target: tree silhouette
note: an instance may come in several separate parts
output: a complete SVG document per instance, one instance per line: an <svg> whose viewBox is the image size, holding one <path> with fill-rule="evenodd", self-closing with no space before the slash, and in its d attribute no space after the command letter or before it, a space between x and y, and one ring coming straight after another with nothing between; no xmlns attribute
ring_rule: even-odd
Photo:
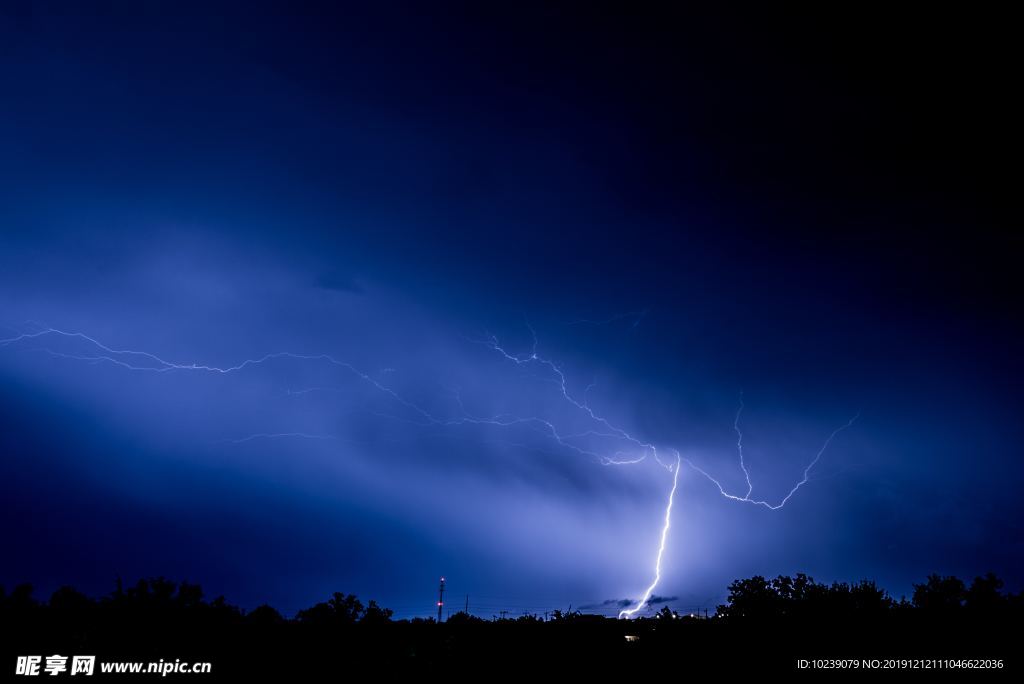
<svg viewBox="0 0 1024 684"><path fill-rule="evenodd" d="M360 618L360 622L372 625L378 625L386 623L391 619L393 612L391 609L381 608L374 600L370 600L365 610Z"/></svg>
<svg viewBox="0 0 1024 684"><path fill-rule="evenodd" d="M927 579L926 584L915 584L912 602L915 607L930 613L950 613L962 607L966 599L966 589L963 581L953 576L943 577L932 573Z"/></svg>
<svg viewBox="0 0 1024 684"><path fill-rule="evenodd" d="M974 612L987 613L1000 611L1007 607L1007 599L1001 592L1003 585L1003 581L990 572L983 577L976 577L965 595L965 607Z"/></svg>

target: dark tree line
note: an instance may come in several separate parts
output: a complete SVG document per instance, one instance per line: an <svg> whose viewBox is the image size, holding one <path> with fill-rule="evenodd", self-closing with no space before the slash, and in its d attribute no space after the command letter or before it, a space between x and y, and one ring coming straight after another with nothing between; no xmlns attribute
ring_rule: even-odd
<svg viewBox="0 0 1024 684"><path fill-rule="evenodd" d="M0 588L0 633L7 635L0 650L11 663L18 654L94 654L112 659L188 659L214 662L224 671L278 675L334 673L341 663L379 663L391 670L449 663L488 663L516 658L525 663L553 658L572 661L577 668L597 664L629 663L638 658L659 659L664 652L723 658L736 668L791 667L795 657L822 657L835 650L847 658L872 647L889 656L939 657L948 652L960 657L1003 657L1024 613L1024 595L1003 592L1003 582L990 573L966 583L955 577L931 575L907 597L897 599L871 581L822 584L803 574L768 579L758 576L732 582L727 601L711 620L679 615L666 606L652 615L628 621L575 611L554 611L548 620L531 614L508 619L485 619L459 612L440 625L431 618L394 620L392 611L371 600L365 606L355 595L338 593L288 618L267 604L245 611L219 596L208 600L198 585L159 578L143 579L128 587L119 581L111 594L93 599L68 586L56 590L46 602L35 599L31 585L20 585L7 592ZM744 643L745 660L735 661L735 643Z"/></svg>
<svg viewBox="0 0 1024 684"><path fill-rule="evenodd" d="M1011 612L1020 613L1024 602L1024 594L1003 593L1003 581L991 573L974 579L969 586L957 577L930 575L924 584L915 584L911 600L902 596L898 601L873 581L865 580L851 584L843 582L828 584L818 583L801 572L794 577L782 576L769 580L759 576L734 581L729 587L728 605L719 605L716 614L733 619L748 618L754 619L852 617L882 619L891 616L914 612L920 615L958 617L982 616L986 618L1007 616Z"/></svg>

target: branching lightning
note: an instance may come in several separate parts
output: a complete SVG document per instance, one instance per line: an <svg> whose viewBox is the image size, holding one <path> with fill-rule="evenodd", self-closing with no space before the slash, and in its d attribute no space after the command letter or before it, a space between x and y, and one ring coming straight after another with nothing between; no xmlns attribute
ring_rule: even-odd
<svg viewBox="0 0 1024 684"><path fill-rule="evenodd" d="M743 435L739 422L744 406L741 392L740 405L734 418L734 429L737 434L737 445L740 462L748 487L747 493L741 497L728 493L719 481L688 459L684 459L676 450L676 464L663 462L656 446L635 437L596 413L585 400L580 402L570 394L565 373L555 362L538 354L538 340L535 330L528 325L533 339L531 353L519 355L508 352L493 335L477 342L488 346L508 360L520 365L535 363L550 369L557 377L562 397L609 431L606 435L620 438L634 444L643 451L639 457L621 459L621 452L601 459L602 465L630 465L642 462L650 454L663 467L673 473L673 484L665 511L665 521L659 546L654 565L654 580L635 607L620 612L619 617L631 617L645 606L661 578L661 560L664 552L678 477L679 466L683 462L714 484L722 496L728 499L763 506L771 510L781 509L800 488L809 481L810 473L836 435L853 424L859 414L831 433L817 453L803 471L803 476L780 502L774 505L766 501L751 499L753 487L743 453Z"/></svg>
<svg viewBox="0 0 1024 684"><path fill-rule="evenodd" d="M487 425L502 428L519 426L532 429L549 438L561 447L592 459L604 466L622 466L642 463L649 457L672 474L672 485L665 508L664 521L654 562L654 578L634 607L620 612L619 618L633 617L646 605L661 579L663 557L667 544L673 506L681 468L683 463L712 483L726 499L761 506L773 511L783 508L795 493L809 481L811 472L835 437L854 423L859 414L832 432L803 471L803 476L777 504L752 498L753 486L743 449L743 434L739 423L744 407L742 392L733 425L736 434L739 463L747 485L747 492L741 496L728 492L720 481L674 449L669 450L675 458L664 461L658 447L614 424L591 407L587 396L592 384L585 389L581 401L570 391L567 377L561 366L552 359L539 355L537 333L528 325L532 338L532 349L526 354L510 353L495 336L469 341L485 346L507 361L520 366L534 366L551 375L562 399L593 423L596 429L564 434L552 421L538 416L522 416L503 414L486 417L472 414L465 408L460 392L454 391L459 413L456 417L440 417L420 406L356 367L329 354L304 354L289 352L277 352L241 361L235 365L222 367L196 363L185 364L172 362L146 351L112 348L83 333L66 331L50 327L0 340L0 347L6 347L19 342L57 337L85 342L97 350L91 354L74 354L42 348L52 356L94 363L107 363L131 371L160 373L179 372L234 373L281 359L320 362L342 368L413 413L415 418L390 415L386 417L422 426L451 427L465 425ZM252 434L245 437L219 441L240 444L259 439L293 438L321 440L336 436L294 432ZM628 452L620 449L602 454L574 442L586 438L606 439L632 445L636 451ZM323 391L340 391L340 388L318 386L288 391L288 396ZM380 370L381 375L392 372L391 367ZM645 312L631 312L638 315L634 327Z"/></svg>
<svg viewBox="0 0 1024 684"><path fill-rule="evenodd" d="M195 363L185 364L171 362L145 351L114 349L83 333L65 331L54 328L48 328L32 333L26 333L0 340L0 346L6 346L20 341L52 336L84 340L99 349L101 353L91 356L68 354L43 348L53 356L97 363L106 362L133 371L164 373L173 372L205 372L223 374L233 373L279 359L287 359L325 362L347 370L366 383L387 394L402 405L432 421L437 420L417 405L403 398L397 393L349 363L339 360L328 354L301 354L290 352L274 352L257 358L247 359L233 366L221 367Z"/></svg>
<svg viewBox="0 0 1024 684"><path fill-rule="evenodd" d="M567 377L559 365L552 360L538 355L538 338L532 326L528 326L533 340L532 351L528 354L518 355L511 353L504 348L496 337L491 336L482 340L470 340L479 344L483 344L517 365L535 364L548 369L556 376L562 398L610 432L602 436L614 437L631 443L641 449L642 457L620 461L614 457L600 459L604 465L620 465L637 463L645 459L647 454L652 455L659 464L671 471L671 463L667 464L661 460L656 446L632 435L625 430L614 425L602 416L597 414L586 401L577 400L569 391Z"/></svg>
<svg viewBox="0 0 1024 684"><path fill-rule="evenodd" d="M852 426L859 417L859 412L846 423L835 430L830 434L814 457L805 468L802 477L781 500L778 504L772 504L767 501L750 498L750 491L742 497L727 492L718 480L696 465L688 459L683 459L692 469L702 475L717 487L721 495L728 499L741 502L749 503L773 510L781 509L797 491L809 481L811 471L818 462L834 438L842 431Z"/></svg>

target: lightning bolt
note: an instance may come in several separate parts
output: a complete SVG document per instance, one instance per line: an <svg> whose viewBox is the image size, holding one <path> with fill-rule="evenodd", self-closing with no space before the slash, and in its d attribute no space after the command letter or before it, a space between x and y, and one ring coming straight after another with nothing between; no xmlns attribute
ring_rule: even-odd
<svg viewBox="0 0 1024 684"><path fill-rule="evenodd" d="M647 603L661 578L661 564L666 545L669 530L671 522L671 514L681 466L681 458L677 451L675 464L672 468L673 476L673 481L665 511L664 522L660 538L659 547L655 562L655 574L654 578L635 607L620 611L618 619L631 617Z"/></svg>
<svg viewBox="0 0 1024 684"><path fill-rule="evenodd" d="M672 485L665 508L664 521L654 562L654 578L634 607L619 613L620 618L632 617L646 605L661 579L661 565L667 543L672 511L682 463L712 483L724 498L777 510L782 509L795 493L809 481L811 472L835 437L854 423L859 414L832 432L803 471L803 476L777 504L752 498L753 486L745 460L740 419L744 406L742 393L734 420L739 460L748 488L743 496L729 493L718 480L673 448L674 462L663 460L657 446L614 424L590 406L587 396L592 384L585 389L582 400L576 398L570 390L567 375L557 362L540 354L537 332L527 323L532 336L532 349L526 354L516 354L507 350L494 335L469 342L483 345L517 366L536 366L552 375L562 398L600 428L564 435L554 423L539 416L494 415L489 417L473 415L463 405L461 394L454 392L461 414L455 418L438 417L354 366L329 354L302 354L290 352L277 352L245 360L235 365L222 367L196 363L184 364L170 361L145 351L112 348L83 333L66 331L50 327L0 340L0 348L22 341L54 337L84 341L98 350L91 355L73 354L43 348L53 356L95 363L108 363L131 371L160 373L177 372L235 373L279 359L323 362L344 369L415 414L416 420L394 415L386 417L422 426L450 427L464 425L487 425L504 428L523 426L538 431L562 447L588 457L605 466L622 466L639 464L651 456L655 462L672 474ZM573 440L593 437L632 444L637 450L634 454L619 450L610 455L598 453L575 444ZM258 439L292 438L311 439L335 439L331 436L296 432L258 433L234 440L220 440L238 444ZM289 396L338 388L311 387L301 390L288 390Z"/></svg>
<svg viewBox="0 0 1024 684"><path fill-rule="evenodd" d="M739 406L734 421L734 429L737 434L737 447L741 469L742 469L748 486L746 497L749 497L752 492L753 486L750 479L750 475L745 463L743 449L743 434L739 425L740 417L744 408L743 395L741 390Z"/></svg>

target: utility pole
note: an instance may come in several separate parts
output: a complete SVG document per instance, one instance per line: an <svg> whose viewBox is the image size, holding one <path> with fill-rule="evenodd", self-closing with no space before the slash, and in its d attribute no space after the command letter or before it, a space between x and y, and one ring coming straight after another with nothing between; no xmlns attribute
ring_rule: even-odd
<svg viewBox="0 0 1024 684"><path fill-rule="evenodd" d="M442 620L443 601L443 597L445 589L445 579L443 576L440 578L439 591L439 595L437 604L438 610L437 622L440 623Z"/></svg>
<svg viewBox="0 0 1024 684"><path fill-rule="evenodd" d="M469 597L467 593L465 601L465 608L464 612L468 617L469 611Z"/></svg>

